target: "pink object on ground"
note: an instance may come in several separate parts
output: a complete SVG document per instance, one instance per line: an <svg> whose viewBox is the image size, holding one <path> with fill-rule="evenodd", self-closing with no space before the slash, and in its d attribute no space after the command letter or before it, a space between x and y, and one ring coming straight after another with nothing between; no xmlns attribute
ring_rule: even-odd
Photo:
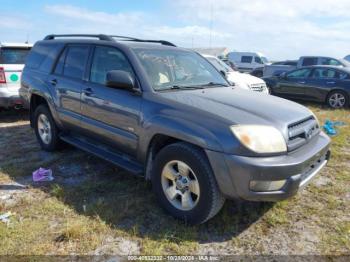
<svg viewBox="0 0 350 262"><path fill-rule="evenodd" d="M52 170L50 169L45 169L40 167L40 168L32 173L33 177L33 181L36 182L48 181L52 181L54 179L52 175Z"/></svg>

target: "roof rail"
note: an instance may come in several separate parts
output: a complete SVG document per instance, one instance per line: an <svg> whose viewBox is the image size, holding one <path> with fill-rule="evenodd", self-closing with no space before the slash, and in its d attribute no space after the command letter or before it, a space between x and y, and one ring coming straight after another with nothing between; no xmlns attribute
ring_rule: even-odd
<svg viewBox="0 0 350 262"><path fill-rule="evenodd" d="M115 35L94 34L93 34L50 34L52 35L48 35L43 39L46 40L52 40L56 38L65 37L88 37L97 38L100 40L111 41L115 41L114 37L115 38L119 38L123 41L143 42L148 43L159 43L163 45L172 46L176 47L176 45L170 42L163 40L148 40L135 38L131 37Z"/></svg>
<svg viewBox="0 0 350 262"><path fill-rule="evenodd" d="M98 38L100 40L110 41L114 41L115 40L111 37L103 34L50 34L52 35L48 35L43 39L46 40L52 40L56 38L65 37L83 37Z"/></svg>
<svg viewBox="0 0 350 262"><path fill-rule="evenodd" d="M176 45L170 42L163 40L152 40L140 39L131 37L115 35L109 35L109 37L116 38L120 38L124 40L122 41L129 41L138 42L155 43L159 43L163 45L172 46L176 47Z"/></svg>

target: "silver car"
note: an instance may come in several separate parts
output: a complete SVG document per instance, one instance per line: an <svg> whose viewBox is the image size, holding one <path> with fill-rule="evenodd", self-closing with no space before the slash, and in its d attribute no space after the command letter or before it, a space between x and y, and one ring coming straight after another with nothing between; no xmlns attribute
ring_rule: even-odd
<svg viewBox="0 0 350 262"><path fill-rule="evenodd" d="M13 107L17 109L22 108L22 101L19 96L19 92L21 77L26 58L32 46L33 45L28 44L18 43L0 43L0 108L9 108Z"/></svg>

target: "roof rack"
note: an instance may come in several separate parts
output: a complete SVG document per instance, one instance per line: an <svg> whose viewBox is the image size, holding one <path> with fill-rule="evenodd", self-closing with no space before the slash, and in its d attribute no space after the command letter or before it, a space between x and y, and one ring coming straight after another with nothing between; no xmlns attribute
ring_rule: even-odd
<svg viewBox="0 0 350 262"><path fill-rule="evenodd" d="M54 40L54 39L62 37L62 38L67 37L79 37L98 38L99 40L110 41L115 41L114 37L115 38L123 39L121 40L123 41L144 42L147 43L159 43L163 45L172 46L176 47L176 45L170 42L163 40L148 40L135 38L131 37L115 35L94 34L50 34L52 35L48 35L43 39L46 40Z"/></svg>
<svg viewBox="0 0 350 262"><path fill-rule="evenodd" d="M122 40L125 41L130 41L137 42L154 43L159 43L163 45L172 46L176 47L176 45L168 41L162 40L152 40L140 39L131 37L115 35L109 35L109 37L118 38L124 39Z"/></svg>
<svg viewBox="0 0 350 262"><path fill-rule="evenodd" d="M110 41L114 41L115 40L111 37L103 34L50 34L52 35L48 35L43 39L46 40L51 40L62 37L84 37L93 38L97 38L100 40Z"/></svg>

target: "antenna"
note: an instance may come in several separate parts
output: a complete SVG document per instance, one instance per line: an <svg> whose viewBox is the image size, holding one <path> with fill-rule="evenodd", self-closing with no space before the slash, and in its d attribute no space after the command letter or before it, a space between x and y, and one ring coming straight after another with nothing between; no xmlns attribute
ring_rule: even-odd
<svg viewBox="0 0 350 262"><path fill-rule="evenodd" d="M29 34L27 32L26 37L25 45L26 44L30 43L29 42Z"/></svg>

